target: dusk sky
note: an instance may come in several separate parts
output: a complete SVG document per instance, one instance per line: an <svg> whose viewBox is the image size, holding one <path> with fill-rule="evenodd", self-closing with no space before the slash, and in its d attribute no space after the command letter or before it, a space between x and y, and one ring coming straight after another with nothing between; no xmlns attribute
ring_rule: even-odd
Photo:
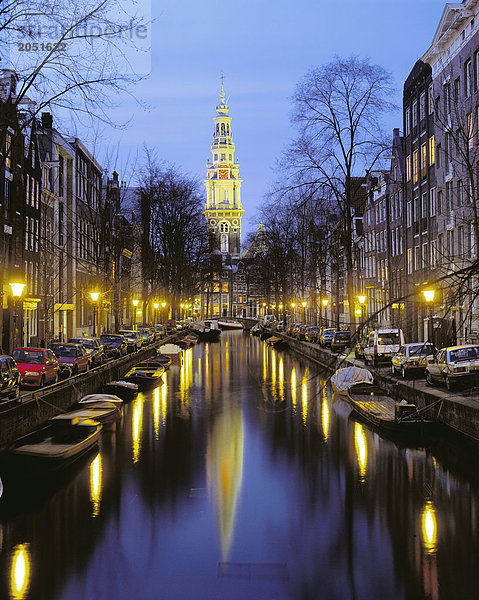
<svg viewBox="0 0 479 600"><path fill-rule="evenodd" d="M382 66L393 74L397 90L396 104L400 107L403 81L430 44L446 4L441 0L345 0L340 3L333 2L249 0L233 3L205 0L201 2L191 0L170 3L152 2L152 15L151 74L134 89L134 95L150 106L145 111L128 98L112 116L119 122L131 119L130 127L123 131L103 130L101 143L96 151L105 167L119 143L119 157L115 165L122 179L128 179L128 170L142 161L142 144L156 149L160 158L178 165L182 170L204 180L206 172L205 165L210 153L215 107L218 102L221 72L229 105L237 157L240 162L240 175L244 181L242 188L243 216L243 239L248 230L256 229L256 210L276 177L275 164L293 134L289 121L290 100L296 84L309 68L327 62L336 54L344 56L356 54ZM401 125L401 114L399 110L388 119L388 130Z"/></svg>

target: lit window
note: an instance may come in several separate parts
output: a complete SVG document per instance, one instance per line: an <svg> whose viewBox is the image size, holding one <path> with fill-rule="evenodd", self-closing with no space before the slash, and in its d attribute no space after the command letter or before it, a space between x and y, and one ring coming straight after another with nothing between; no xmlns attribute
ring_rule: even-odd
<svg viewBox="0 0 479 600"><path fill-rule="evenodd" d="M429 138L429 164L431 165L435 163L435 140L434 135Z"/></svg>

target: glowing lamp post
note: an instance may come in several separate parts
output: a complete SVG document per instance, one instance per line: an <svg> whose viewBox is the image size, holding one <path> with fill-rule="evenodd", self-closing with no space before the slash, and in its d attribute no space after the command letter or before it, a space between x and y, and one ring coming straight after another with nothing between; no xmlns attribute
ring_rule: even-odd
<svg viewBox="0 0 479 600"><path fill-rule="evenodd" d="M433 305L435 294L435 289L426 289L422 292L428 307L429 316L428 333L428 337L432 344L435 346L433 319Z"/></svg>
<svg viewBox="0 0 479 600"><path fill-rule="evenodd" d="M305 319L306 313L306 309L307 303L306 301L302 301L301 303L303 310L303 325L306 324L306 317Z"/></svg>
<svg viewBox="0 0 479 600"><path fill-rule="evenodd" d="M97 311L98 304L97 303L99 296L99 292L90 292L90 295L92 300L94 304L93 317L93 337L96 337L96 330L95 323L96 319L95 319ZM100 329L100 327L97 328Z"/></svg>
<svg viewBox="0 0 479 600"><path fill-rule="evenodd" d="M133 302L132 303L134 308L133 314L134 318L133 325L133 329L136 330L136 316L137 312L136 309L139 303L139 300L135 299L131 301Z"/></svg>
<svg viewBox="0 0 479 600"><path fill-rule="evenodd" d="M13 331L13 347L17 347L18 329L17 331L18 308L18 303L23 293L25 287L25 283L21 282L12 282L8 285L10 285L13 298Z"/></svg>
<svg viewBox="0 0 479 600"><path fill-rule="evenodd" d="M325 323L324 323L327 327L327 309L329 302L328 298L323 298L321 301L321 303L324 308L324 319Z"/></svg>
<svg viewBox="0 0 479 600"><path fill-rule="evenodd" d="M167 303L163 302L161 304L162 310L162 312L163 324L165 328L166 319L165 316L165 310L166 304Z"/></svg>
<svg viewBox="0 0 479 600"><path fill-rule="evenodd" d="M360 304L361 309L360 310L361 323L363 326L364 322L364 308L366 301L366 295L362 294L361 294L359 295L358 296L358 300Z"/></svg>
<svg viewBox="0 0 479 600"><path fill-rule="evenodd" d="M153 303L154 311L154 323L156 326L157 320L157 311L159 307L159 303L158 302L154 302L156 303Z"/></svg>

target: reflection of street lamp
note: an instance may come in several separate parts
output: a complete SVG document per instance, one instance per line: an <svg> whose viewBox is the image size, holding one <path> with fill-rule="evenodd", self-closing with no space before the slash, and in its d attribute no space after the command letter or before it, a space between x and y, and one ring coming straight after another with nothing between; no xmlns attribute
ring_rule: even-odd
<svg viewBox="0 0 479 600"><path fill-rule="evenodd" d="M306 310L307 303L306 301L302 301L301 304L303 308L303 324L306 324L306 318L305 320Z"/></svg>
<svg viewBox="0 0 479 600"><path fill-rule="evenodd" d="M133 330L136 330L136 307L138 306L139 302L139 300L135 299L131 301L133 302L132 303L134 308L133 315L134 318L133 323Z"/></svg>
<svg viewBox="0 0 479 600"><path fill-rule="evenodd" d="M96 337L96 333L95 324L96 318L95 320L98 305L97 303L99 296L99 292L90 292L90 295L92 300L94 304L93 317L93 337ZM100 327L97 328L100 329Z"/></svg>
<svg viewBox="0 0 479 600"><path fill-rule="evenodd" d="M428 306L429 312L429 319L428 334L428 338L435 347L433 320L433 305L435 293L435 289L426 289L422 292Z"/></svg>
<svg viewBox="0 0 479 600"><path fill-rule="evenodd" d="M16 347L18 334L17 327L17 320L18 316L17 309L17 303L21 297L26 284L18 281L16 282L12 282L9 284L11 288L13 299L13 309L14 307L13 316L14 331L13 336L13 347Z"/></svg>

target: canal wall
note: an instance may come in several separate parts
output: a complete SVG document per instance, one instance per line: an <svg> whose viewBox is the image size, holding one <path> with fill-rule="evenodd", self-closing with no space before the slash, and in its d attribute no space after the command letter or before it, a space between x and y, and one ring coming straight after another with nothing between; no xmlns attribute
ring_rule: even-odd
<svg viewBox="0 0 479 600"><path fill-rule="evenodd" d="M0 404L0 450L5 449L17 438L33 430L50 418L68 410L82 397L88 394L100 392L104 384L120 379L124 376L131 367L156 353L156 348L166 343L174 341L180 337L176 335L164 339L144 349L90 370L88 373L74 376L53 385L22 394L18 399L5 401Z"/></svg>
<svg viewBox="0 0 479 600"><path fill-rule="evenodd" d="M469 397L454 394L443 389L427 386L424 380L400 380L387 373L381 372L368 366L367 368L373 373L376 383L395 399L403 399L416 405L419 409L423 410L425 415L442 423L462 436L474 442L479 442L479 396ZM274 335L283 339L292 351L309 359L331 372L337 369L351 365L365 368L363 362L351 357L344 358L314 344L293 339L275 331Z"/></svg>

